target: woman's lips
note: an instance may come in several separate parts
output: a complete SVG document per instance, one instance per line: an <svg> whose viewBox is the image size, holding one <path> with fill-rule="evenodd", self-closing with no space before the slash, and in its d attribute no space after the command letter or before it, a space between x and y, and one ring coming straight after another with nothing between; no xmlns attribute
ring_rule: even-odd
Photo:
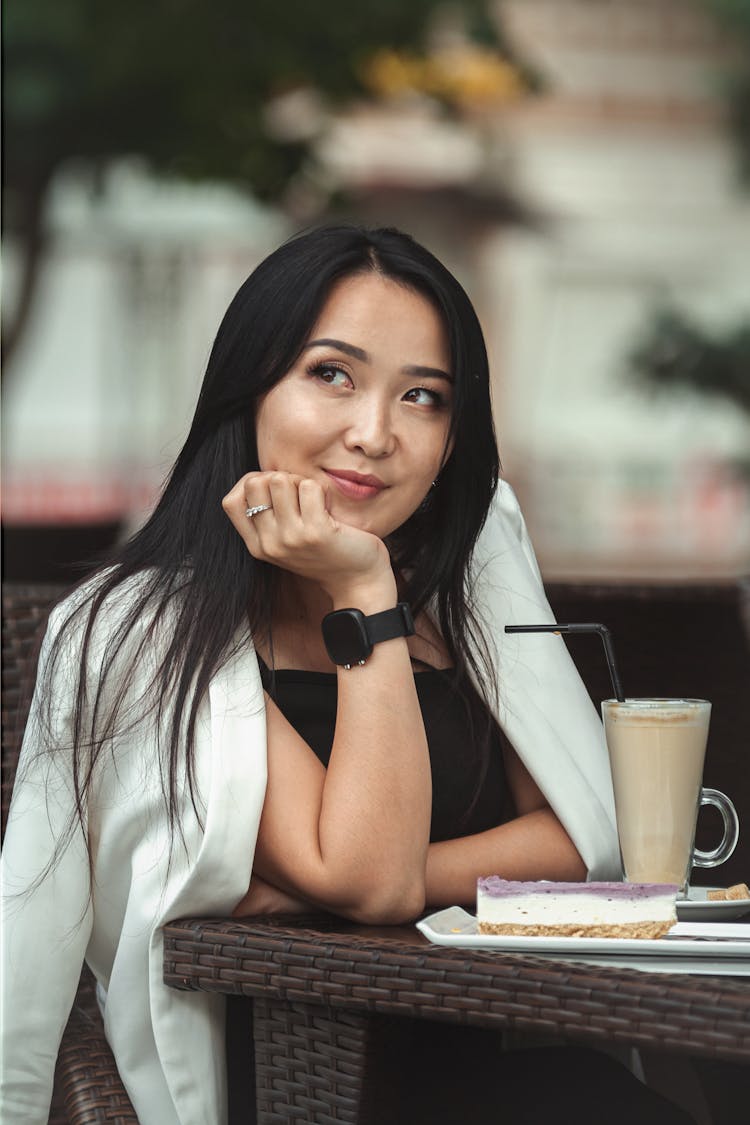
<svg viewBox="0 0 750 1125"><path fill-rule="evenodd" d="M387 486L380 479L371 475L363 475L355 472L342 470L323 470L343 495L349 498L362 500L371 498L375 496Z"/></svg>

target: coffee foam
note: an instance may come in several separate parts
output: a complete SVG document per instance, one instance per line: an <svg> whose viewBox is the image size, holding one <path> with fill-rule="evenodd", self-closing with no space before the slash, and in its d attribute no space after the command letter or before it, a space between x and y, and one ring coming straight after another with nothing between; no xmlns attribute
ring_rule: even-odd
<svg viewBox="0 0 750 1125"><path fill-rule="evenodd" d="M680 698L661 698L655 697L648 699L627 699L623 701L607 700L606 707L609 721L646 722L658 723L687 722L704 722L706 701Z"/></svg>
<svg viewBox="0 0 750 1125"><path fill-rule="evenodd" d="M609 717L609 721L614 723L643 724L660 727L666 724L698 724L703 721L700 715L695 712L668 712L664 711L642 712L629 711L624 708L620 714L612 708Z"/></svg>

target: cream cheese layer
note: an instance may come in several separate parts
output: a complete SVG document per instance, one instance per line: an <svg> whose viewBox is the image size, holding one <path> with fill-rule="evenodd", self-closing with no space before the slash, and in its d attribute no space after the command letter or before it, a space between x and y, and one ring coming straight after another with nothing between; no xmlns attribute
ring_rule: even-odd
<svg viewBox="0 0 750 1125"><path fill-rule="evenodd" d="M477 897L477 916L479 921L495 924L562 925L573 923L588 926L674 919L677 885L667 884L581 883L526 882L516 883L493 877L478 880Z"/></svg>

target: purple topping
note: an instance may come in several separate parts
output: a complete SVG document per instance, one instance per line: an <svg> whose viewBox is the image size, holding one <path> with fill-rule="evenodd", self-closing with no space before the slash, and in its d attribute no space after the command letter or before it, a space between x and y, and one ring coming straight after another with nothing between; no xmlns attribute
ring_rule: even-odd
<svg viewBox="0 0 750 1125"><path fill-rule="evenodd" d="M477 879L478 891L495 898L510 897L526 894L546 895L584 894L605 898L614 896L635 899L645 899L652 897L678 894L679 886L672 884L633 884L621 882L588 882L507 881L496 875Z"/></svg>

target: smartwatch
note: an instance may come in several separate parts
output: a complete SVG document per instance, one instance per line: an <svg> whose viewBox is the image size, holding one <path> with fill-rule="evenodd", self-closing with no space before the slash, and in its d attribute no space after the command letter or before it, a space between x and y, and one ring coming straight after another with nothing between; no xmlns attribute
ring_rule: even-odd
<svg viewBox="0 0 750 1125"><path fill-rule="evenodd" d="M412 615L408 603L400 602L394 608L367 616L356 608L346 608L329 613L323 618L322 627L323 637L328 654L332 662L349 670L354 664L363 665L372 652L374 645L393 638L411 636L415 631Z"/></svg>

